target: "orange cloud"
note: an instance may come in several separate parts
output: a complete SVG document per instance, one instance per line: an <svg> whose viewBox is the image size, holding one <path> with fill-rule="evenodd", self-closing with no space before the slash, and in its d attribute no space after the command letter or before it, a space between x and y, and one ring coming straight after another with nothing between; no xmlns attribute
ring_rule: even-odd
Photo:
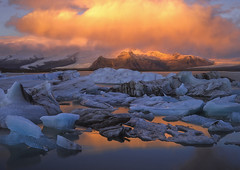
<svg viewBox="0 0 240 170"><path fill-rule="evenodd" d="M27 34L59 40L66 42L71 41L76 42L80 39L84 39L89 44L103 47L116 48L126 48L130 47L146 49L154 49L172 52L183 52L187 53L192 52L204 56L223 56L233 52L237 52L240 44L240 33L239 28L229 21L218 16L214 16L212 8L204 6L198 4L188 5L182 0L120 0L116 1L104 0L97 1L97 0L88 1L72 0L69 1L70 6L75 6L81 8L88 8L82 15L77 8L62 8L69 3L62 0L52 3L45 0L41 1L21 0L12 0L9 2L34 8L36 9L21 18L12 18L7 24L13 26L19 31Z"/></svg>

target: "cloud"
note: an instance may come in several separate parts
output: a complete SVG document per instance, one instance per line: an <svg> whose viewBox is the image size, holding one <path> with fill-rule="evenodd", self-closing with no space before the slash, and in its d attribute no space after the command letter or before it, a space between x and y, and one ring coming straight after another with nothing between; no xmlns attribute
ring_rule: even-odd
<svg viewBox="0 0 240 170"><path fill-rule="evenodd" d="M217 56L223 58L232 55L239 58L240 32L238 27L229 20L215 14L215 9L211 6L207 6L196 3L188 4L182 0L117 0L113 1L107 0L93 0L89 1L71 0L67 1L63 0L54 1L54 3L46 0L39 1L25 0L10 0L10 4L16 4L22 7L33 8L32 12L20 18L12 17L6 26L13 26L20 32L29 35L51 39L60 41L65 43L72 42L76 45L79 40L85 40L86 45L102 48L116 49L127 48L135 48L160 50L166 52L174 52L189 53L209 57ZM83 7L85 9L84 13L79 13Z"/></svg>

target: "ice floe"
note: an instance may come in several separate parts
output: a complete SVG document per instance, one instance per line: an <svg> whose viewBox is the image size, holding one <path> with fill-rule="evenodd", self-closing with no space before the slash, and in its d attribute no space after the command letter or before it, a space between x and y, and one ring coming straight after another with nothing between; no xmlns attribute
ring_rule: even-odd
<svg viewBox="0 0 240 170"><path fill-rule="evenodd" d="M218 117L227 117L234 112L239 112L240 108L240 104L236 102L237 95L234 95L230 96L219 98L221 97L219 97L212 100L206 103L206 104L203 109L203 110L207 116Z"/></svg>
<svg viewBox="0 0 240 170"><path fill-rule="evenodd" d="M16 132L18 134L25 136L31 136L35 138L39 138L43 136L43 133L41 132L41 128L29 120L23 117L19 116L7 116L6 119L6 124L7 128L11 130L12 132Z"/></svg>
<svg viewBox="0 0 240 170"><path fill-rule="evenodd" d="M234 131L234 129L232 125L230 123L222 121L223 120L218 120L213 123L212 124L208 129L209 132L216 132L214 133L221 132L229 132L227 133Z"/></svg>
<svg viewBox="0 0 240 170"><path fill-rule="evenodd" d="M66 130L73 129L75 124L75 121L79 119L80 116L75 114L65 113L61 113L55 116L44 116L40 118L43 123L44 126L61 130Z"/></svg>
<svg viewBox="0 0 240 170"><path fill-rule="evenodd" d="M40 117L47 115L47 111L44 107L39 105L35 105L33 100L31 96L27 94L20 83L17 82L12 85L12 87L8 90L7 94L3 93L2 89L1 91L0 106L0 126L2 127L6 127L5 120L5 118L9 115L16 115L21 116L30 120L36 123L40 123Z"/></svg>
<svg viewBox="0 0 240 170"><path fill-rule="evenodd" d="M162 75L153 73L140 73L140 72L127 69L116 69L118 70L111 68L101 68L95 71L90 75L88 77L94 81L96 83L119 84L128 82L133 81L151 81L159 79L162 79L163 77Z"/></svg>
<svg viewBox="0 0 240 170"><path fill-rule="evenodd" d="M62 136L58 135L57 138L57 144L58 146L63 148L65 149L72 150L76 150L81 151L82 149L83 148L79 145L69 140Z"/></svg>
<svg viewBox="0 0 240 170"><path fill-rule="evenodd" d="M142 96L145 94L150 95L154 94L155 95L159 95L161 96L165 94L168 95L176 95L176 89L178 89L177 91L183 90L182 84L184 84L184 93L187 89L186 95L192 96L207 97L225 96L231 94L231 90L232 90L230 81L226 78L206 80L202 79L198 79L193 76L191 72L188 72L184 71L186 72L181 72L179 73L175 76L168 77L153 81L147 82L142 81L136 82L132 81L128 83L124 83L117 87L112 88L111 90L114 91L130 94L128 95L133 96L138 96L136 97Z"/></svg>
<svg viewBox="0 0 240 170"><path fill-rule="evenodd" d="M192 99L185 99L173 102L164 101L164 98L160 96L152 97L145 96L142 98L138 99L131 103L130 108L130 112L136 112L134 111L145 112L149 112L155 114L153 115L166 116L182 116L191 114L195 114L201 111L204 104L205 103L201 100L190 98Z"/></svg>

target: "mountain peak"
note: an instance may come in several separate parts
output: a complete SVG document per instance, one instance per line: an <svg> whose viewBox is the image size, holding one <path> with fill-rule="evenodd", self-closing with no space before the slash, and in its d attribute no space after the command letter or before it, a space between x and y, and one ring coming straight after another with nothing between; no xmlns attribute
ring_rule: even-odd
<svg viewBox="0 0 240 170"><path fill-rule="evenodd" d="M110 59L102 57L99 57L89 68L94 70L99 68L108 67L116 68L116 69L120 68L124 68L136 70L183 70L187 68L199 66L204 66L211 65L214 63L213 62L203 58L191 55L183 55L179 53L169 54L162 53L158 51L152 51L144 52L140 50L134 49L127 49L123 51L114 59Z"/></svg>

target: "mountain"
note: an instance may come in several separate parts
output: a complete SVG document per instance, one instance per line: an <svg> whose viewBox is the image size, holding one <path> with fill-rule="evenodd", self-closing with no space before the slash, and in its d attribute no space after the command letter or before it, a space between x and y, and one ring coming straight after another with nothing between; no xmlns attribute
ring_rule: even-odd
<svg viewBox="0 0 240 170"><path fill-rule="evenodd" d="M27 56L21 57L14 55L10 55L5 57L0 57L0 70L20 70L21 66L36 62L37 61L42 60L43 58L43 57L39 55Z"/></svg>
<svg viewBox="0 0 240 170"><path fill-rule="evenodd" d="M138 50L127 50L129 51L124 51L120 53L120 55L113 59L114 58L105 58L101 56L96 60L95 60L89 68L92 70L95 70L100 68L109 67L117 69L121 68L125 68L135 70L147 70L152 71L157 70L155 71L168 70L184 70L191 67L204 66L212 65L215 63L211 61L203 58L191 55L182 55L177 53L175 54L168 54L162 53L158 51L150 51L145 53Z"/></svg>
<svg viewBox="0 0 240 170"><path fill-rule="evenodd" d="M46 71L51 70L58 67L62 67L70 65L76 63L78 55L78 53L74 53L74 54L64 56L64 54L62 57L56 56L58 57L44 57L41 55L27 55L21 56L15 55L11 55L4 57L0 57L0 70L3 71L28 71L26 70L33 71Z"/></svg>

